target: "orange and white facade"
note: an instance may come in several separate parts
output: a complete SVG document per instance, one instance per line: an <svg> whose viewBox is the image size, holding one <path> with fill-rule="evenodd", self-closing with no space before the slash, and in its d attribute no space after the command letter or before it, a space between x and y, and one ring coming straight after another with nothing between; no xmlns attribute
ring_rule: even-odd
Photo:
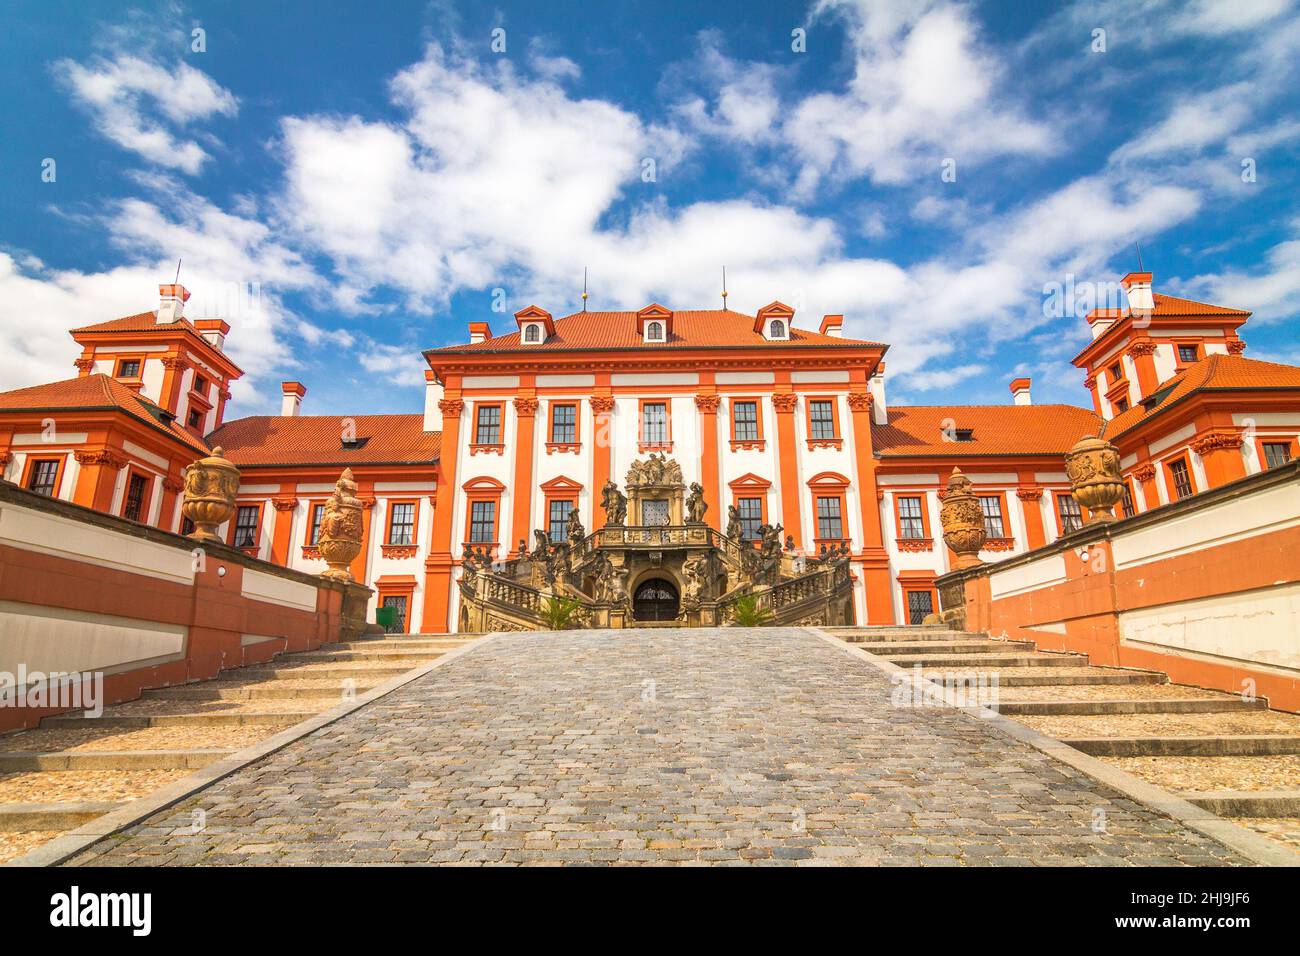
<svg viewBox="0 0 1300 956"><path fill-rule="evenodd" d="M680 463L685 481L703 486L710 526L725 530L728 507L736 507L747 532L779 523L797 551L809 554L848 543L860 623L914 622L938 607L933 581L952 567L939 524L940 493L954 466L969 475L984 505L989 539L982 557L992 562L1049 544L1085 517L1070 494L1062 456L1082 436L1100 433L1119 446L1129 493L1123 508L1137 514L1300 456L1300 368L1244 359L1238 331L1249 313L1152 293L1149 273L1125 278L1130 307L1088 316L1095 338L1074 361L1085 373L1093 407L1033 404L1029 379L1016 379L1005 405L897 406L886 401L884 344L843 337L841 315L825 315L811 331L780 301L749 315L725 309L678 311L653 303L637 311L585 311L558 318L536 305L519 311L507 330L471 321L466 344L428 350L424 410L402 415L311 416L302 414L306 386L284 382L281 414L225 420L229 386L242 373L224 354L225 323L184 319L184 289L163 285L158 310L73 331L82 350L76 379L0 394L0 458L6 481L171 531L182 530L179 495L182 468L218 444L242 472L237 513L220 533L248 554L310 573L325 569L314 547L319 517L341 469L352 468L365 507L365 544L352 573L377 591L373 603L394 608L403 631L443 632L458 620L460 562L467 545L508 559L539 529L560 535L572 507L589 532L604 523L600 489L610 478L621 486L631 462L660 451Z"/></svg>

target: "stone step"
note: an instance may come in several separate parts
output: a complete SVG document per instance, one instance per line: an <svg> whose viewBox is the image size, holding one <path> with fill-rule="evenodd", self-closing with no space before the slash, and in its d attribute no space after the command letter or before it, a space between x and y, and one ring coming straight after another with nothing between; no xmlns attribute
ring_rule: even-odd
<svg viewBox="0 0 1300 956"><path fill-rule="evenodd" d="M179 687L145 690L144 696L151 699L199 701L278 700L288 699L303 700L336 700L342 697L342 688L297 688L253 685L244 687ZM378 684L358 685L355 689L358 693Z"/></svg>
<svg viewBox="0 0 1300 956"><path fill-rule="evenodd" d="M435 650L441 652L452 650L473 642L473 639L437 639L402 638L394 640L384 639L363 639L354 641L325 644L318 649L332 651L339 650Z"/></svg>
<svg viewBox="0 0 1300 956"><path fill-rule="evenodd" d="M241 670L240 677L255 680L341 679L357 679L376 678L381 682L395 676L409 672L416 664L375 667L349 666L328 667L317 669L308 669L302 666L294 667L271 667L245 668Z"/></svg>
<svg viewBox="0 0 1300 956"><path fill-rule="evenodd" d="M1024 651L1032 652L1035 645L1031 642L1018 642L982 641L969 641L883 642L876 643L888 645L887 651L871 652L892 657L900 655L973 654ZM865 647L872 646L866 642Z"/></svg>
<svg viewBox="0 0 1300 956"><path fill-rule="evenodd" d="M1195 805L1221 816L1261 818L1276 817L1300 817L1300 790L1273 790L1269 791L1193 791L1180 793L1179 796Z"/></svg>
<svg viewBox="0 0 1300 956"><path fill-rule="evenodd" d="M122 806L123 802L85 802L15 803L0 805L0 832L22 832L66 830L82 825Z"/></svg>
<svg viewBox="0 0 1300 956"><path fill-rule="evenodd" d="M413 664L436 659L443 655L440 651L415 649L411 650L389 650L379 649L324 650L298 653L284 659L285 663L294 662L310 663L331 662L342 662L368 660L396 661L411 661Z"/></svg>
<svg viewBox="0 0 1300 956"><path fill-rule="evenodd" d="M995 708L1004 715L1081 715L1224 713L1246 710L1267 710L1267 702L1261 698L1250 700L1237 697L1215 698L1072 700L999 701Z"/></svg>
<svg viewBox="0 0 1300 956"><path fill-rule="evenodd" d="M20 751L0 752L0 773L22 771L132 770L187 770L200 769L235 752L228 749L198 749L192 750L66 751L50 752Z"/></svg>
<svg viewBox="0 0 1300 956"><path fill-rule="evenodd" d="M301 712L261 713L216 713L103 715L99 717L71 717L67 716L49 717L42 720L40 725L41 729L74 729L99 728L136 729L152 727L290 725L316 715L315 711Z"/></svg>
<svg viewBox="0 0 1300 956"><path fill-rule="evenodd" d="M1221 736L1070 738L1062 738L1062 742L1092 756L1126 757L1132 756L1247 756L1285 754L1300 754L1300 736L1274 735L1221 735Z"/></svg>
<svg viewBox="0 0 1300 956"><path fill-rule="evenodd" d="M1029 687L1075 685L1120 685L1159 684L1167 682L1164 674L1157 672L1131 671L1105 671L1100 669L1094 674L1054 674L1045 668L1043 675L999 675L994 671L982 674L978 672L924 674L932 682L953 686L981 678L987 678L990 674L997 675L998 687Z"/></svg>
<svg viewBox="0 0 1300 956"><path fill-rule="evenodd" d="M935 654L895 655L891 653L876 655L887 661L906 666L940 667L955 666L971 669L978 667L998 668L1009 667L1076 667L1087 666L1087 657L1080 655L1037 655L982 654L974 653L953 655Z"/></svg>

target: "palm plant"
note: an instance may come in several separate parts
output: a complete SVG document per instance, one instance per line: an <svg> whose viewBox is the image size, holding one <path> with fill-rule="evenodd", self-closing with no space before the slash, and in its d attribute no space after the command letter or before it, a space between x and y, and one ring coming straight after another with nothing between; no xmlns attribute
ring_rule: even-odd
<svg viewBox="0 0 1300 956"><path fill-rule="evenodd" d="M755 594L746 594L737 598L732 605L731 610L732 623L738 626L747 627L765 626L772 617L771 611L761 606L759 602L759 596Z"/></svg>
<svg viewBox="0 0 1300 956"><path fill-rule="evenodd" d="M576 616L581 607L581 602L577 599L560 596L547 597L542 607L542 615L549 629L556 630L566 629L577 624Z"/></svg>

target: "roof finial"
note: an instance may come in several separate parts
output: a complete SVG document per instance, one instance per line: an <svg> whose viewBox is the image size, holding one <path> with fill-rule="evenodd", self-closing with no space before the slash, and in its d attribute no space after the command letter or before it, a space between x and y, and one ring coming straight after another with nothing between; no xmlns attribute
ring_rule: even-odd
<svg viewBox="0 0 1300 956"><path fill-rule="evenodd" d="M722 298L722 307L724 311L727 310L727 302L728 292L726 286L726 268L724 264L722 268L722 290L721 294Z"/></svg>
<svg viewBox="0 0 1300 956"><path fill-rule="evenodd" d="M178 257L178 262L174 284L179 284L179 275L181 268L182 259Z"/></svg>
<svg viewBox="0 0 1300 956"><path fill-rule="evenodd" d="M586 266L584 266L584 270L583 289L581 297L582 301L582 310L585 314L587 310L587 301L588 297L587 286L587 274L588 270Z"/></svg>
<svg viewBox="0 0 1300 956"><path fill-rule="evenodd" d="M1138 271L1141 272L1145 272L1142 259L1140 247L1140 243L1135 243L1136 247L1139 268Z"/></svg>

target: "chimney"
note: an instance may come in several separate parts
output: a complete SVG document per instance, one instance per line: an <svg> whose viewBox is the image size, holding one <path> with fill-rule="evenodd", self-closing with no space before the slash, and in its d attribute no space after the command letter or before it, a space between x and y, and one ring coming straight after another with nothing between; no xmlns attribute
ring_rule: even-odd
<svg viewBox="0 0 1300 956"><path fill-rule="evenodd" d="M1152 288L1152 272L1136 272L1127 274L1119 283L1127 295L1130 311L1138 313L1150 313L1154 308L1154 302Z"/></svg>
<svg viewBox="0 0 1300 956"><path fill-rule="evenodd" d="M476 344L493 338L492 333L489 323L480 321L469 322L469 340L470 344Z"/></svg>
<svg viewBox="0 0 1300 956"><path fill-rule="evenodd" d="M300 415L301 404L306 392L305 386L295 381L284 381L282 385L282 397L281 417L296 417Z"/></svg>
<svg viewBox="0 0 1300 956"><path fill-rule="evenodd" d="M164 284L159 286L160 304L157 313L157 324L167 324L172 323L182 318L185 303L191 295L184 286L177 284Z"/></svg>
<svg viewBox="0 0 1300 956"><path fill-rule="evenodd" d="M1013 397L1014 404L1021 406L1028 406L1032 404L1031 395L1031 379L1027 377L1021 377L1011 381L1009 388Z"/></svg>
<svg viewBox="0 0 1300 956"><path fill-rule="evenodd" d="M428 432L439 431L443 430L443 414L438 402L444 399L445 389L432 369L425 369L426 389L424 411L424 431Z"/></svg>
<svg viewBox="0 0 1300 956"><path fill-rule="evenodd" d="M202 319L196 320L192 323L205 340L215 347L219 351L223 350L225 337L230 332L230 326L222 319Z"/></svg>
<svg viewBox="0 0 1300 956"><path fill-rule="evenodd" d="M820 333L827 336L839 338L843 336L843 315L839 314L828 314L823 317L819 330Z"/></svg>
<svg viewBox="0 0 1300 956"><path fill-rule="evenodd" d="M868 381L868 390L872 397L872 412L874 425L888 425L888 414L886 405L884 375L885 367L884 363L880 363Z"/></svg>

